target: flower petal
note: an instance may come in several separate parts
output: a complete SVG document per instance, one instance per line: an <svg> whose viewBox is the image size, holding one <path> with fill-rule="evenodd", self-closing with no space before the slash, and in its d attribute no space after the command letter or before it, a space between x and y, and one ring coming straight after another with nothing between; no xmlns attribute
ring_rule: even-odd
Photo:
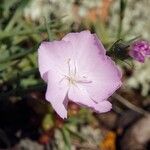
<svg viewBox="0 0 150 150"><path fill-rule="evenodd" d="M106 54L106 51L103 45L100 40L96 34L93 34L95 42L95 43L100 51L101 54Z"/></svg>
<svg viewBox="0 0 150 150"><path fill-rule="evenodd" d="M90 64L90 61L84 69L84 71L82 67L79 68L81 69L80 71L84 76L88 75L90 81L91 80L93 81L89 84L84 85L89 95L94 101L99 102L104 100L111 96L121 85L121 73L118 69L114 62L107 56L99 56L99 59L96 60ZM80 66L82 66L81 64Z"/></svg>
<svg viewBox="0 0 150 150"><path fill-rule="evenodd" d="M60 41L55 41L51 42L42 42L38 50L38 58L39 70L42 78L46 81L47 81L47 72L50 70L56 71L60 73L61 74L65 74L67 71L67 60L71 57L72 53L72 49L71 44L70 42Z"/></svg>
<svg viewBox="0 0 150 150"><path fill-rule="evenodd" d="M100 110L97 112L104 113L110 111L112 109L112 105L109 101L105 100L99 103L94 107L96 107L95 111L98 110Z"/></svg>
<svg viewBox="0 0 150 150"><path fill-rule="evenodd" d="M83 32L75 33L70 33L66 35L63 39L64 41L68 41L72 43L74 52L73 50L74 55L77 60L77 61L81 62L81 61L85 62L85 66L86 64L86 62L91 61L91 62L99 56L96 54L102 55L106 54L106 51L102 44L96 35L97 34L91 34L90 31L81 31Z"/></svg>
<svg viewBox="0 0 150 150"><path fill-rule="evenodd" d="M69 100L73 101L74 102L79 104L79 105L88 107L95 111L100 113L109 111L111 108L111 103L107 101L105 101L98 103L94 102L89 96L85 88L81 85L76 85L78 86L71 86L69 90L68 95Z"/></svg>
<svg viewBox="0 0 150 150"><path fill-rule="evenodd" d="M88 78L86 79L93 82L90 84L83 84L85 87L89 95L95 102L99 102L104 100L106 99L116 91L121 85L121 80L120 82L121 77L121 73L120 72L113 61L107 56L105 55L106 51L103 46L101 42L98 40L97 36L92 34L88 31L82 31L84 32L76 33L71 33L67 35L62 40L69 41L73 44L74 52L76 52L75 56L77 64L77 72L79 73L79 77L84 78Z"/></svg>
<svg viewBox="0 0 150 150"><path fill-rule="evenodd" d="M48 100L52 105L52 106L61 118L67 118L67 111L66 109L68 102L67 98L66 100L67 90L68 92L67 82L64 80L62 78L59 74L52 71L50 71L47 73L48 77L48 85L46 93L46 100Z"/></svg>
<svg viewBox="0 0 150 150"><path fill-rule="evenodd" d="M141 53L137 51L130 51L129 54L131 57L140 62L144 63L146 55L144 55Z"/></svg>

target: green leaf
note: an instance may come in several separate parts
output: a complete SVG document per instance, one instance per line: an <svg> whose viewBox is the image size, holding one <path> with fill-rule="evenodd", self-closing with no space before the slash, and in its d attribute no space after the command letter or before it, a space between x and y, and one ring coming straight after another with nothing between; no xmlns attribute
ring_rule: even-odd
<svg viewBox="0 0 150 150"><path fill-rule="evenodd" d="M65 146L65 150L71 150L71 140L69 139L71 139L69 131L65 128L67 127L64 127L60 129L64 140Z"/></svg>
<svg viewBox="0 0 150 150"><path fill-rule="evenodd" d="M37 50L37 46L35 46L35 48L29 50L25 50L19 53L13 55L7 58L4 59L6 60L0 60L0 64L4 63L15 60L20 59L25 56L31 53L32 53Z"/></svg>
<svg viewBox="0 0 150 150"><path fill-rule="evenodd" d="M65 127L70 133L72 135L78 138L83 141L87 141L86 140L81 134L70 129L69 126L66 125Z"/></svg>

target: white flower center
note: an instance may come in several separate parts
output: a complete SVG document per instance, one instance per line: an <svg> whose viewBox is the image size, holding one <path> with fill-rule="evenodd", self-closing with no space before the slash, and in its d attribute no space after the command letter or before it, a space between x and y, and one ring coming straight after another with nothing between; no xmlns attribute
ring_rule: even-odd
<svg viewBox="0 0 150 150"><path fill-rule="evenodd" d="M74 85L78 83L84 83L82 84L86 83L84 84L89 83L93 82L90 80L88 80L87 76L80 76L78 70L77 71L77 66L75 62L76 61L71 61L70 57L67 61L68 69L68 73L69 74L65 75L65 77L68 81L69 85Z"/></svg>

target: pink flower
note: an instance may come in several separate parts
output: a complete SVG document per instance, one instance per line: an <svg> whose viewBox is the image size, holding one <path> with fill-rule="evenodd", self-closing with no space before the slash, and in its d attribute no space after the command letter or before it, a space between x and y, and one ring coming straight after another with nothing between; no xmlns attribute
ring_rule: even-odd
<svg viewBox="0 0 150 150"><path fill-rule="evenodd" d="M106 56L106 51L101 43L95 34L92 34L88 31L84 31L77 33L70 33L65 36L61 41L43 42L40 46L38 50L38 57L39 67L40 73L42 78L48 85L46 93L46 98L52 105L55 110L61 118L67 118L67 105L69 100L74 102L82 106L85 106L90 108L97 112L101 113L109 111L112 107L111 103L106 99L110 96L121 86L121 74L114 62L109 58L111 57Z"/></svg>
<svg viewBox="0 0 150 150"><path fill-rule="evenodd" d="M150 43L148 41L144 40L139 40L135 41L133 44L132 42L131 49L129 52L129 55L134 59L140 62L144 63L146 57L150 56Z"/></svg>

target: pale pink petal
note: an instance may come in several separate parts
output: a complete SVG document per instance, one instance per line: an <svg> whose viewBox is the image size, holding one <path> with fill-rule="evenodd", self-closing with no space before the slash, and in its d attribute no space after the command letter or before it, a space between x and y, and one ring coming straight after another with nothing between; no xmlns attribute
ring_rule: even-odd
<svg viewBox="0 0 150 150"><path fill-rule="evenodd" d="M78 67L79 71L82 76L86 76L87 75L89 79L89 80L93 81L89 84L83 84L85 87L89 95L94 101L99 102L104 100L111 96L121 85L121 74L114 62L107 56L101 56L103 55L99 56L99 59L97 59L91 63L92 62L87 63L87 65L83 67L81 62L79 69Z"/></svg>
<svg viewBox="0 0 150 150"><path fill-rule="evenodd" d="M54 109L61 118L67 118L67 109L66 109L68 102L68 100L66 99L68 88L67 84L63 78L57 73L50 70L47 74L48 78L48 85L46 93L46 100L48 100L51 104Z"/></svg>
<svg viewBox="0 0 150 150"><path fill-rule="evenodd" d="M84 76L89 77L89 72L97 72L97 69L100 67L102 73L104 68L105 70L105 66L101 67L104 63L103 64L103 60L106 55L105 56L106 51L103 46L99 39L97 38L96 34L92 34L88 31L83 31L79 33L70 33L66 35L62 40L69 41L72 43L74 51L73 51L75 58L77 66L77 72L79 72L79 76ZM100 61L102 61L102 65L100 65ZM106 59L105 63L107 61Z"/></svg>
<svg viewBox="0 0 150 150"><path fill-rule="evenodd" d="M61 73L59 74L64 74L66 73L68 68L67 63L68 59L72 56L72 49L71 44L70 42L60 41L55 41L51 42L42 42L38 50L38 58L39 70L42 78L46 81L47 81L47 77L46 73L51 69L52 70Z"/></svg>
<svg viewBox="0 0 150 150"><path fill-rule="evenodd" d="M90 108L95 111L100 113L109 111L111 108L111 103L107 101L105 101L98 103L94 102L89 96L89 95L86 90L82 85L74 85L76 86L71 86L68 92L68 99L82 106L85 106Z"/></svg>
<svg viewBox="0 0 150 150"><path fill-rule="evenodd" d="M101 54L106 54L106 51L104 47L99 38L96 34L93 34L95 41L95 43L99 49Z"/></svg>
<svg viewBox="0 0 150 150"><path fill-rule="evenodd" d="M73 54L78 62L79 64L82 61L86 66L86 63L90 61L91 62L92 62L96 59L97 59L99 55L103 55L107 52L106 51L103 46L102 44L96 35L97 34L91 34L90 31L81 31L83 32L74 33L70 33L66 35L63 39L64 41L68 41L72 43L73 47L73 51L72 49Z"/></svg>
<svg viewBox="0 0 150 150"><path fill-rule="evenodd" d="M100 110L97 112L101 113L104 113L110 111L112 109L112 105L109 101L105 100L103 101L98 103L95 107L96 107L95 111L98 110Z"/></svg>
<svg viewBox="0 0 150 150"><path fill-rule="evenodd" d="M74 85L70 86L68 93L68 99L72 101L80 104L84 104L90 107L94 105L95 102L91 99L90 98L87 93L87 92L83 86L77 85Z"/></svg>
<svg viewBox="0 0 150 150"><path fill-rule="evenodd" d="M91 32L87 30L85 31L73 33L70 33L65 36L62 40L71 42L75 50L76 48L76 51L79 47L80 44L80 47L84 52L88 50L84 49L89 46L87 45L94 45L96 49L97 50L93 49L95 51L99 50L97 51L101 54L106 54L106 51L104 47L96 34L91 34Z"/></svg>

